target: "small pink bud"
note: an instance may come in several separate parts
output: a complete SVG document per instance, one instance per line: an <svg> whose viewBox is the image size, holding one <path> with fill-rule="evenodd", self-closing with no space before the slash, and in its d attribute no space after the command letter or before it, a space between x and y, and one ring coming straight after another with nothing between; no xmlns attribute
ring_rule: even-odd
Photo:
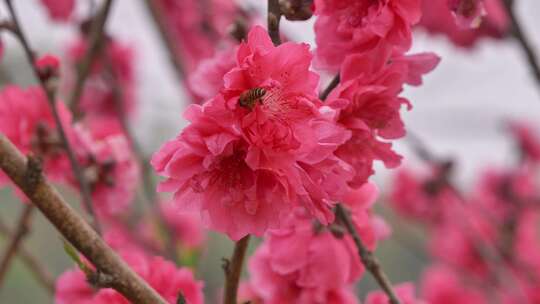
<svg viewBox="0 0 540 304"><path fill-rule="evenodd" d="M60 60L55 56L47 54L35 60L36 69L37 67L38 72L41 79L46 80L52 77L58 77L59 75Z"/></svg>

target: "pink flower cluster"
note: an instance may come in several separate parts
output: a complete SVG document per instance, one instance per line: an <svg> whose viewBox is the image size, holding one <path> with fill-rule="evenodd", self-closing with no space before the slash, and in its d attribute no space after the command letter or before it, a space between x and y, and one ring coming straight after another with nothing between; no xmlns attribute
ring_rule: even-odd
<svg viewBox="0 0 540 304"><path fill-rule="evenodd" d="M185 1L167 0L159 0L155 3L163 16L164 22L173 42L177 43L177 47L178 55L182 60L186 74L191 74L202 60L212 57L217 49L219 49L221 43L227 44L228 30L240 12L239 8L234 0L213 0L205 1L189 0Z"/></svg>
<svg viewBox="0 0 540 304"><path fill-rule="evenodd" d="M337 122L352 132L351 138L335 153L354 167L356 175L350 184L354 186L362 185L373 172L373 161L380 160L389 168L398 167L402 157L393 151L391 141L402 137L406 134L399 110L404 105L410 109L411 105L406 99L400 96L404 84L419 85L423 82L421 77L435 68L440 60L436 55L429 53L405 55L412 43L411 27L418 22L421 16L420 0L406 1L362 1L354 0L346 1L320 0L315 2L315 13L318 17L315 26L317 44L316 55L316 64L323 69L339 72L340 80L339 85L330 94L327 99L328 105L338 111Z"/></svg>
<svg viewBox="0 0 540 304"><path fill-rule="evenodd" d="M132 150L131 143L124 133L123 122L131 118L136 111L136 104L134 62L134 52L132 48L110 37L106 37L102 51L91 64L89 74L84 83L78 105L75 109L79 120L74 128L76 135L72 141L76 149L77 159L83 168L85 177L90 186L95 210L98 216L102 221L109 222L116 217L126 214L130 205L133 201L139 180L139 166ZM68 48L66 75L63 80L63 88L71 93L75 86L75 74L77 70L77 66L85 55L87 48L86 33L83 25L82 37ZM70 184L77 187L79 182L72 176L69 180Z"/></svg>
<svg viewBox="0 0 540 304"><path fill-rule="evenodd" d="M401 119L400 110L403 105L411 107L409 101L399 95L405 83L416 85L421 84L421 76L435 68L439 60L434 54L425 54L393 56L388 48L386 51L349 55L343 64L340 75L340 83L327 98L328 105L338 110L337 122L352 132L352 136L345 144L340 146L336 154L355 168L355 177L350 183L355 186L363 184L373 173L373 160L380 160L389 168L395 168L401 163L401 157L392 148L390 141L403 137L405 133L404 125Z"/></svg>
<svg viewBox="0 0 540 304"><path fill-rule="evenodd" d="M42 5L44 6L48 14L52 20L62 22L69 21L73 13L75 7L76 1L74 0L41 0Z"/></svg>
<svg viewBox="0 0 540 304"><path fill-rule="evenodd" d="M6 86L0 92L0 131L21 150L24 154L31 154L42 159L45 173L54 181L61 182L66 180L65 173L70 170L69 162L63 148L50 106L44 92L38 87L29 87L25 89L15 86ZM55 104L62 124L66 129L66 133L72 136L71 123L71 115L62 102Z"/></svg>
<svg viewBox="0 0 540 304"><path fill-rule="evenodd" d="M157 172L166 178L159 191L174 192L174 200L183 210L198 210L209 227L225 233L236 240L248 234L262 236L267 229L279 229L290 212L298 207L305 208L310 215L326 226L334 220L331 208L336 201L343 200L348 193L362 186L373 173L373 160L382 160L389 167L396 167L402 158L392 150L388 140L401 138L405 133L399 110L403 104L410 106L408 101L399 96L405 84L420 85L422 75L434 69L440 59L432 54L404 55L411 43L410 28L419 18L419 5L395 3L366 8L359 6L320 1L315 4L321 20L340 20L342 14L363 14L363 9L370 13L365 22L347 26L362 28L361 33L371 32L376 45L371 48L357 46L364 45L349 36L342 37L342 43L351 44L350 48L330 47L344 51L335 62L340 66L341 82L324 104L317 96L319 76L310 69L312 58L307 45L289 42L275 47L262 27L255 27L250 31L247 41L202 64L200 72L192 78L193 90L209 99L203 106L193 105L184 114L191 123L178 137L168 142L154 155L152 163ZM317 59L333 57L324 51L338 35L316 29L317 35L322 39L318 46ZM405 20L397 25L384 24L385 19L376 22L378 13L391 14ZM375 23L387 26L388 35L375 35Z"/></svg>
<svg viewBox="0 0 540 304"><path fill-rule="evenodd" d="M420 86L423 77L437 66L439 58L431 53L408 54L412 43L412 27L421 20L421 0L319 0L288 3L289 8L302 7L317 16L315 27L317 45L313 55L308 44L289 41L275 46L264 28L255 25L239 45L230 35L230 25L250 18L233 0L184 1L154 0L166 31L184 65L182 69L188 89L199 104L191 104L183 115L190 123L176 137L168 141L152 156L151 165L163 179L157 191L173 193L172 198L155 197L155 210L135 217L132 209L141 174L132 139L126 127L137 108L134 49L107 34L83 84L79 103L73 104L74 118L62 102L49 101L41 88L6 87L0 91L0 129L22 152L43 158L45 172L52 180L80 190L53 118L50 102L56 107L75 157L90 188L94 209L108 244L169 303L203 304L202 283L195 279L192 272L154 255L171 244L174 259L198 250L205 240L202 224L237 240L249 235L265 237L249 263L250 278L241 289L241 299L255 303L344 304L359 303L353 289L366 271L353 240L341 221L335 219L333 207L339 202L350 212L353 225L366 247L374 251L379 241L390 235L390 228L372 209L379 190L368 180L374 173L374 161L381 161L388 168L397 168L402 158L391 146L406 133L400 110L412 108L411 103L401 95L405 85ZM407 195L416 205L411 209L405 202L399 206L418 218L430 218L425 222L452 236L433 246L434 255L442 262L468 269L481 279L489 275L489 268L479 260L472 242L458 230L466 227L448 224L457 211L445 196L458 200L452 191L440 196L449 209L430 211L428 205L447 184L445 172L433 176L443 176L431 194L421 193L425 187L410 177L405 188L419 188ZM55 303L129 303L122 295L113 289L93 286L82 270L69 270L57 280ZM67 51L67 76L61 81L66 92L72 93L76 85L76 72L88 49L88 24L81 23L81 37ZM70 21L76 1L42 0L53 20ZM59 60L49 56L35 61L40 81L59 77ZM314 69L337 74L338 84L325 96L320 98L320 76ZM421 304L411 283L396 286L397 295L404 304ZM454 13L466 23L474 23L482 10L480 5L471 12L460 2L453 6ZM489 222L480 220L472 224L483 232L478 236L487 242L496 243L498 236ZM390 302L386 294L376 291L367 296L365 304L381 304ZM502 204L486 185L482 207ZM452 257L445 260L437 250L451 247L448 242L460 243ZM527 133L515 127L528 151L536 148ZM165 245L161 224L157 229L156 218L162 219L173 241ZM523 242L533 237L530 226L519 227ZM536 266L536 260L523 256L524 261ZM503 222L506 213L495 213ZM450 281L448 289L460 287ZM519 189L521 195L531 189Z"/></svg>
<svg viewBox="0 0 540 304"><path fill-rule="evenodd" d="M139 166L132 151L129 143L123 133L119 133L101 134L101 132L91 132L96 129L91 125L78 124L74 128L76 136L72 142L73 145L77 147L76 152L78 160L84 171L85 178L91 188L93 205L98 217L103 220L109 220L115 216L125 214L133 200L139 180ZM76 188L79 182L71 175L68 182Z"/></svg>
<svg viewBox="0 0 540 304"><path fill-rule="evenodd" d="M324 226L311 220L310 216L302 209L296 209L281 229L269 231L262 245L259 246L249 262L250 280L244 283L241 294L241 300L268 304L286 303L315 304L319 303L352 304L358 303L353 291L353 286L362 276L364 269L352 239L339 225ZM351 210L353 221L361 237L370 249L374 249L376 241L388 235L388 229L383 225L378 225L376 217L371 214L371 207L377 196L377 190L373 184L369 183L348 196L344 203ZM372 295L367 303L382 303L380 295Z"/></svg>
<svg viewBox="0 0 540 304"><path fill-rule="evenodd" d="M346 190L346 181L352 177L352 168L334 155L334 151L349 138L350 133L333 122L335 111L322 105L316 94L318 76L309 69L311 56L306 44L287 43L275 48L263 28L255 27L250 33L246 43L241 44L237 52L237 64L225 76L222 89L216 96L202 106L192 105L186 112L185 117L192 122L177 138L168 142L154 155L152 163L156 171L168 179L160 185L160 190L175 192L175 201L187 208L193 208L202 212L203 217L212 228L227 233L232 239L238 239L250 233L261 236L268 228L278 228L283 217L297 206L303 206L314 216L325 224L334 220L330 208L334 201L340 198Z"/></svg>
<svg viewBox="0 0 540 304"><path fill-rule="evenodd" d="M315 26L317 46L316 57L317 63L320 67L334 71L339 71L347 56L354 54L361 54L381 48L390 48L401 54L409 50L412 43L411 27L419 21L421 16L421 9L420 0L401 1L397 0L377 0L373 1L353 0L315 0L315 13L318 17Z"/></svg>
<svg viewBox="0 0 540 304"><path fill-rule="evenodd" d="M540 296L538 281L532 278L540 275L540 250L537 226L540 215L538 207L540 200L540 184L535 173L539 164L536 155L540 140L526 124L514 122L510 128L521 150L520 165L503 169L490 169L485 171L474 189L469 195L460 194L450 181L449 170L440 170L441 166L435 166L431 173L422 175L404 171L397 175L392 201L398 212L411 219L422 222L429 228L430 234L429 249L434 261L424 274L422 286L422 296L428 301L434 303L490 303L495 298L502 303L535 303Z"/></svg>
<svg viewBox="0 0 540 304"><path fill-rule="evenodd" d="M69 141L75 148L75 154L85 171L86 179L90 182L94 204L99 216L104 218L122 212L133 198L135 187L138 181L138 168L125 137L120 134L113 134L99 138L91 136L84 126L71 124L71 115L62 102L57 102L56 106ZM6 135L23 153L35 155L43 160L45 173L54 181L68 184L78 187L78 182L72 173L70 164L57 129L47 100L41 88L33 87L24 89L14 86L10 86L3 89L0 93L0 131Z"/></svg>
<svg viewBox="0 0 540 304"><path fill-rule="evenodd" d="M423 300L417 298L415 294L415 286L411 283L404 283L394 287L396 295L403 304L425 304L429 303L438 304L444 302L427 302ZM390 303L387 295L381 291L376 291L369 294L366 299L365 304L385 304ZM447 302L450 303L463 303L461 302Z"/></svg>
<svg viewBox="0 0 540 304"><path fill-rule="evenodd" d="M449 0L448 3L450 10L455 16L457 25L466 28L477 28L480 24L485 13L484 4L484 0Z"/></svg>
<svg viewBox="0 0 540 304"><path fill-rule="evenodd" d="M62 101L56 101L55 106L64 130L76 158L82 167L84 175L90 186L94 208L99 218L106 221L125 212L128 205L132 202L139 177L139 168L127 139L113 120L90 115L87 119L76 123L72 122L71 114ZM45 173L53 181L70 185L78 189L79 184L72 171L70 163L54 119L49 102L41 87L30 87L26 89L16 86L7 86L0 91L0 131L4 134L25 154L31 154L42 159ZM48 55L38 59L35 63L40 78L46 79L59 77L59 61L56 57Z"/></svg>
<svg viewBox="0 0 540 304"><path fill-rule="evenodd" d="M161 257L150 256L131 247L126 247L118 244L117 235L106 235L105 238L108 239L113 236L116 243L109 242L119 253L126 263L153 288L169 303L173 304L177 303L200 304L204 304L204 296L202 292L203 282L196 280L191 270L184 268L179 268L173 263L165 260ZM89 283L85 274L79 269L65 271L57 280L55 294L55 304L129 304L130 302L119 293L113 289L109 288L97 288ZM179 302L178 300L181 295L186 302Z"/></svg>
<svg viewBox="0 0 540 304"><path fill-rule="evenodd" d="M504 7L503 0L432 0L428 1L422 1L422 7L423 15L418 25L432 34L437 34L446 36L451 42L458 46L465 47L471 47L480 39L484 37L499 39L506 37L510 29L510 22Z"/></svg>
<svg viewBox="0 0 540 304"><path fill-rule="evenodd" d="M134 59L134 49L117 40L107 37L105 49L91 64L90 73L84 84L83 90L80 100L79 110L82 114L90 119L101 118L99 119L110 118L116 121L120 114L129 115L135 114L136 110L136 105ZM66 91L70 91L74 88L76 67L84 56L87 50L87 43L86 37L78 40L69 48L67 53L68 63L72 70L69 70L64 84Z"/></svg>

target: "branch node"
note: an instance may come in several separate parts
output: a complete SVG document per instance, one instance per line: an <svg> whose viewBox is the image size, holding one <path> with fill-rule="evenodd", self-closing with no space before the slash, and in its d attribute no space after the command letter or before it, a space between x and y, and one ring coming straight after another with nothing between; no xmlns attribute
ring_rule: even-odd
<svg viewBox="0 0 540 304"><path fill-rule="evenodd" d="M27 160L26 169L24 173L24 182L25 186L29 191L33 191L42 179L42 163L40 158L32 155L28 155Z"/></svg>
<svg viewBox="0 0 540 304"><path fill-rule="evenodd" d="M97 288L113 288L114 284L116 280L115 280L114 276L105 273L101 271L98 270L87 274L87 281L93 286Z"/></svg>
<svg viewBox="0 0 540 304"><path fill-rule="evenodd" d="M230 260L226 258L222 258L221 260L222 262L221 266L226 276L228 276L230 271Z"/></svg>

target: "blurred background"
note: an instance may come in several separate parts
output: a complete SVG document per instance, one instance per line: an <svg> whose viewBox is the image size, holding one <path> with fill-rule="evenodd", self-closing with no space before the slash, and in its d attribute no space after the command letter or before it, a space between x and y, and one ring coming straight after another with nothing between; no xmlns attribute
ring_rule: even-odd
<svg viewBox="0 0 540 304"><path fill-rule="evenodd" d="M467 190L476 177L475 172L489 165L505 164L512 161L512 145L503 127L505 121L514 118L528 121L540 128L540 90L535 84L519 46L512 40L482 40L471 50L454 47L445 37L432 36L418 29L412 51L433 51L443 58L437 69L426 77L424 85L418 88L408 88L405 94L413 104L413 110L403 115L407 128L423 140L438 155L451 157L456 161L459 186ZM107 29L135 49L139 102L139 110L133 129L146 154L152 154L165 139L175 136L186 123L180 114L189 102L187 94L177 81L159 37L141 1L116 0ZM423 253L423 232L415 225L397 217L383 205L392 172L379 165L374 180L382 192L378 210L394 229L393 237L381 243L377 251L384 268L395 282L415 281L429 258ZM35 48L41 53L47 52L63 57L66 45L75 38L74 29L50 22L38 0L15 1L24 28ZM30 235L23 245L41 260L47 261L47 267L55 277L74 264L63 251L61 239L40 214L35 214ZM6 282L0 292L0 303L51 303L51 299L17 259L10 269ZM206 281L207 302L212 304L216 293L222 284L221 257L230 255L232 243L224 237L212 233L209 244L200 261L197 277ZM9 83L29 84L33 82L33 77L19 46L9 35L2 34L6 54L0 65L0 83L2 87ZM518 13L527 34L540 54L540 0L516 0ZM22 207L10 190L2 189L0 193L0 216L11 228ZM293 39L313 44L312 21L299 23L284 21L282 29ZM418 165L419 161L407 145L406 140L400 140L396 148L405 158L405 164ZM362 295L375 286L370 277L365 275L358 290ZM264 1L245 1L263 11ZM69 201L76 202L75 194L63 189ZM77 10L82 14L87 10L82 0ZM5 8L0 6L0 19L7 16ZM4 248L4 239L0 239L0 253Z"/></svg>

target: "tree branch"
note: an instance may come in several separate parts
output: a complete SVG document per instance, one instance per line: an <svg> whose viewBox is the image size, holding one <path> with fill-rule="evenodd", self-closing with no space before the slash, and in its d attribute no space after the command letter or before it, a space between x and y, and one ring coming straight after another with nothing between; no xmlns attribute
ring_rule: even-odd
<svg viewBox="0 0 540 304"><path fill-rule="evenodd" d="M84 86L85 81L90 72L90 69L95 59L101 51L103 44L105 28L112 5L113 0L105 0L101 8L93 18L90 29L90 33L88 38L84 56L78 65L75 84L68 99L68 104L73 113L76 118L81 116L79 105Z"/></svg>
<svg viewBox="0 0 540 304"><path fill-rule="evenodd" d="M528 38L523 30L515 11L515 0L504 0L503 2L506 9L507 14L510 19L512 27L512 33L518 42L521 48L525 55L538 87L540 90L540 64L536 55L533 48L532 44Z"/></svg>
<svg viewBox="0 0 540 304"><path fill-rule="evenodd" d="M244 261L249 242L250 236L248 235L236 242L235 246L231 260L225 260L224 268L226 277L225 286L224 304L237 304L237 295L240 277L242 272L243 262Z"/></svg>
<svg viewBox="0 0 540 304"><path fill-rule="evenodd" d="M7 6L11 16L13 28L13 32L20 42L37 79L46 95L63 147L67 154L74 174L78 182L80 188L83 204L88 212L93 218L93 225L98 232L101 231L98 220L94 213L91 195L90 187L84 176L83 172L80 165L70 144L63 126L56 106L55 93L56 89L54 86L55 78L46 78L41 77L40 73L35 63L35 56L23 31L11 0L4 0ZM109 3L111 1L108 0L105 4Z"/></svg>
<svg viewBox="0 0 540 304"><path fill-rule="evenodd" d="M39 282L46 290L50 294L54 294L55 288L54 280L46 268L42 265L38 259L34 256L23 246L25 244L20 244L17 249L17 255L34 276L37 282ZM6 224L0 219L0 234L7 239L14 235L10 230Z"/></svg>
<svg viewBox="0 0 540 304"><path fill-rule="evenodd" d="M16 229L12 236L0 261L0 286L2 286L3 281L9 268L9 266L19 247L29 230L29 226L31 219L32 213L34 209L32 204L26 204L18 221Z"/></svg>
<svg viewBox="0 0 540 304"><path fill-rule="evenodd" d="M358 251L358 253L362 262L375 279L379 285L387 295L391 304L401 304L394 291L391 283L387 276L382 269L379 262L372 252L368 250L362 241L352 221L348 212L341 204L337 204L335 211L337 218L342 221L349 233L353 239Z"/></svg>
<svg viewBox="0 0 540 304"><path fill-rule="evenodd" d="M164 299L133 271L128 266L100 237L64 200L50 183L46 179L41 172L36 175L31 166L32 158L26 159L4 135L0 133L0 167L68 241L79 251L96 267L98 271L113 278L112 287L134 303L150 303L163 304L167 303ZM30 183L28 176L36 176Z"/></svg>
<svg viewBox="0 0 540 304"><path fill-rule="evenodd" d="M147 10L150 14L157 30L165 46L169 56L171 62L179 79L181 80L185 78L185 70L184 65L181 61L180 56L180 52L176 42L171 36L167 28L165 21L165 19L161 13L156 1L150 0L144 0Z"/></svg>
<svg viewBox="0 0 540 304"><path fill-rule="evenodd" d="M271 37L272 41L276 46L281 44L280 31L279 26L280 28L280 20L282 15L281 13L281 9L279 4L279 0L268 0L268 16L267 14L268 30L269 36Z"/></svg>
<svg viewBox="0 0 540 304"><path fill-rule="evenodd" d="M322 101L326 100L329 95L332 91L332 90L338 86L340 82L340 74L336 74L334 77L325 89L321 93L319 97Z"/></svg>

